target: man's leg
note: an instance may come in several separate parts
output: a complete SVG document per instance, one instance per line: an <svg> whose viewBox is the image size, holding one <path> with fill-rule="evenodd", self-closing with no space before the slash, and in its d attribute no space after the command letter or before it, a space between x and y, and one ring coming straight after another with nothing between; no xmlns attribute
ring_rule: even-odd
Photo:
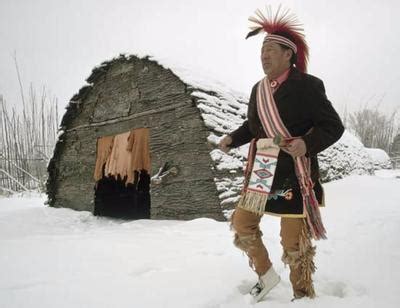
<svg viewBox="0 0 400 308"><path fill-rule="evenodd" d="M315 266L313 260L315 253L315 247L312 246L307 224L304 218L287 218L281 217L281 243L283 247L283 253L282 260L285 264L289 264L290 270L290 281L291 281L295 298L300 298L306 296L313 298L315 295L312 279L312 275L315 271Z"/></svg>
<svg viewBox="0 0 400 308"><path fill-rule="evenodd" d="M259 227L261 217L255 214L240 208L236 208L231 218L231 227L235 233L234 244L248 255L250 265L260 277L265 274L272 265L267 251L262 241L262 233Z"/></svg>

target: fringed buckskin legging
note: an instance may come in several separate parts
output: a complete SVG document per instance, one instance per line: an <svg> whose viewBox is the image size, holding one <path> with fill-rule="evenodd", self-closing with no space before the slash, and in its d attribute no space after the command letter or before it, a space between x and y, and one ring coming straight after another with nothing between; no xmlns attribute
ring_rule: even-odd
<svg viewBox="0 0 400 308"><path fill-rule="evenodd" d="M312 246L310 236L306 222L304 218L287 218L281 217L281 229L280 233L283 250L282 261L290 267L290 280L292 285L295 298L306 296L313 298L315 295L311 274L315 271L315 266L313 260L315 253L315 247ZM249 258L249 265L259 276L263 275L272 265L267 250L262 241L262 233L259 226L262 217L240 208L236 208L231 218L231 229L235 232L234 243L237 247L246 253Z"/></svg>

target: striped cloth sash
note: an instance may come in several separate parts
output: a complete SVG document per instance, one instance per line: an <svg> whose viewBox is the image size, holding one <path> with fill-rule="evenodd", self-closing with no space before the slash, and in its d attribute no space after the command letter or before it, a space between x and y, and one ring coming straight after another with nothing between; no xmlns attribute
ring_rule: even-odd
<svg viewBox="0 0 400 308"><path fill-rule="evenodd" d="M309 158L304 156L294 158L295 171L299 184L302 195L303 203L303 209L312 237L317 240L322 239L326 239L326 231L323 225L319 209L319 204L313 189L314 184L311 178L311 163ZM266 76L259 83L257 89L257 108L259 117L265 132L268 138L273 138L273 140L289 139L293 139L290 133L285 126L278 112L269 81ZM252 198L246 195L252 194L251 178L254 172L258 170L257 160L258 147L254 138L250 144L247 166L245 172L245 181L241 197L238 204L242 203L242 207ZM258 198L260 203L264 202L261 206L265 207L267 199L263 202L265 198ZM252 209L260 209L253 205ZM245 206L248 208L248 204Z"/></svg>

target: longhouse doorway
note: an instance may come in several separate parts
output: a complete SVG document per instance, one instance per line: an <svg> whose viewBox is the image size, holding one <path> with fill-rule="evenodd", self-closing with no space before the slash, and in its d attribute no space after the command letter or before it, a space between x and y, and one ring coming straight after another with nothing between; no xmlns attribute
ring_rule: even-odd
<svg viewBox="0 0 400 308"><path fill-rule="evenodd" d="M98 138L97 143L97 149L96 164L94 173L95 185L94 204L95 202L94 215L130 219L149 219L151 202L150 197L150 173L151 167L149 143L149 128L139 128L127 132L112 136L106 136Z"/></svg>

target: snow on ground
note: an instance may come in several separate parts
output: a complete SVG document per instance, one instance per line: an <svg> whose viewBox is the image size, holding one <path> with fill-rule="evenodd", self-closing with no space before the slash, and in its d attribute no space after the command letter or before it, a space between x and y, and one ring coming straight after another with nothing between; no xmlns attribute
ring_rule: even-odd
<svg viewBox="0 0 400 308"><path fill-rule="evenodd" d="M161 221L149 220L125 221L96 217L87 212L50 208L43 205L45 197L36 195L0 199L0 307L14 308L19 307L39 308L116 307L121 308L172 307L176 308L201 307L207 308L286 307L372 307L398 307L400 302L398 283L400 279L400 196L397 192L400 186L400 170L382 170L376 176L356 175L325 184L327 206L322 211L329 239L317 243L315 286L318 297L313 300L306 299L291 303L291 290L287 270L280 261L281 249L279 242L279 218L266 216L262 220L262 230L273 262L283 281L269 294L264 302L253 305L247 292L255 282L255 275L247 266L247 258L233 246L231 233L227 222L219 222L209 219L197 219L190 221Z"/></svg>
<svg viewBox="0 0 400 308"><path fill-rule="evenodd" d="M389 156L384 150L377 148L365 148L365 149L371 158L375 169L391 169L392 167L391 160ZM379 168L376 167L381 167Z"/></svg>

